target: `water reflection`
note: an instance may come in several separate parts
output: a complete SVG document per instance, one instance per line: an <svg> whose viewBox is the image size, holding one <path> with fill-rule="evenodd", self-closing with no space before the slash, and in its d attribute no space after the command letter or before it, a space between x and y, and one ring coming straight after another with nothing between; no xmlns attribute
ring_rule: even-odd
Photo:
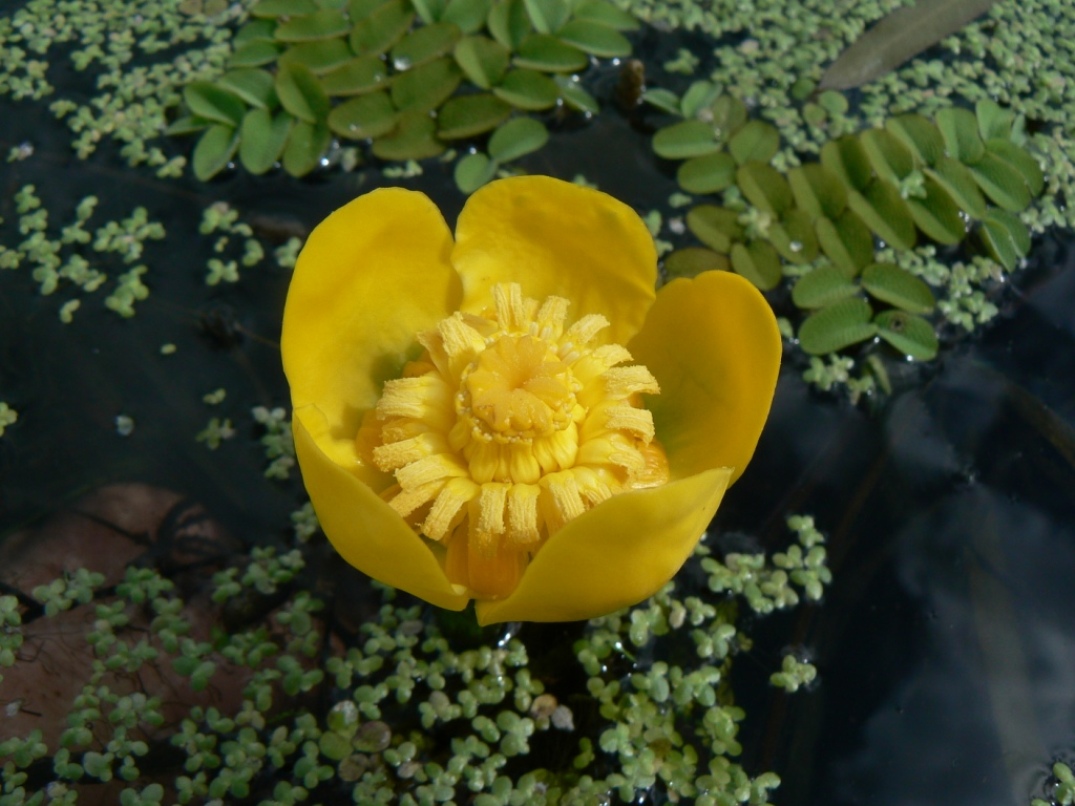
<svg viewBox="0 0 1075 806"><path fill-rule="evenodd" d="M994 327L982 342L959 347L929 384L903 392L875 422L849 410L817 418L816 403L795 393L778 408L775 429L794 436L793 423L808 421L820 426L798 441L793 470L785 470L786 498L829 509L815 513L833 533L834 588L821 610L803 615L791 629L818 654L823 681L817 690L797 699L765 694L768 721L747 751L783 775L780 803L825 804L1010 806L1041 794L1053 759L1071 759L1075 745L1075 425L1072 379L1075 373L1071 299L1075 274L1070 265L1034 283L1009 320ZM774 628L772 641L787 641L787 629Z"/></svg>

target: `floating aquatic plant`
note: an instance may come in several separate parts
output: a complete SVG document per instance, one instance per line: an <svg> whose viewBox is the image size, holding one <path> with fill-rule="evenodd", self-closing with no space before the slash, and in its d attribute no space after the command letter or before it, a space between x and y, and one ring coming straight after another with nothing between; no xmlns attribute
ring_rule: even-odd
<svg viewBox="0 0 1075 806"><path fill-rule="evenodd" d="M787 550L772 555L727 552L719 558L704 541L688 559L695 571L682 588L671 583L641 605L582 625L554 675L531 663L530 636L487 630L462 648L450 625L379 585L379 607L349 634L332 612L341 605L312 595L304 588L309 548L257 548L207 577L208 596L183 598L181 585L149 567L128 567L109 585L103 574L82 569L0 600L0 684L28 687L32 694L16 706L35 709L43 658L57 641L86 662L47 670L47 674L70 672L71 699L60 726L25 730L21 711L7 716L22 721L0 741L0 802L14 806L50 799L71 802L97 784L111 781L122 804L199 803L212 799L246 799L258 803L338 802L411 804L468 800L484 806L527 806L636 800L644 793L711 806L728 803L767 804L780 779L769 771L752 778L739 764L739 727L747 716L728 693L733 660L752 646L738 616L745 607L760 615L819 600L831 580L823 538L809 517L791 516L787 523L794 535ZM817 669L789 655L773 673L772 684L789 691L811 684ZM207 615L215 621L211 642L199 635ZM87 630L64 630L71 620L89 618ZM517 773L512 760L525 762L526 773Z"/></svg>
<svg viewBox="0 0 1075 806"><path fill-rule="evenodd" d="M18 412L5 401L0 400L0 438L4 435L5 429L9 426L13 425L18 419Z"/></svg>
<svg viewBox="0 0 1075 806"><path fill-rule="evenodd" d="M1051 776L1047 784L1047 788L1052 795L1048 801L1038 798L1032 799L1031 806L1070 806L1075 803L1075 775L1067 764L1060 762L1055 762L1051 769Z"/></svg>
<svg viewBox="0 0 1075 806"><path fill-rule="evenodd" d="M384 160L414 160L437 156L453 145L489 134L489 154L470 154L461 161L456 178L468 193L493 177L498 167L541 147L549 136L543 122L528 116L562 103L581 112L597 112L597 101L572 77L588 68L591 58L628 56L631 45L621 32L637 28L634 18L604 0L353 0L261 0L251 8L252 19L237 31L228 71L217 80L193 82L183 91L187 114L171 125L171 133L201 133L192 158L196 176L210 179L237 157L250 173L262 174L279 162L296 177L311 172L325 156L334 137L349 141L370 141L373 155Z"/></svg>
<svg viewBox="0 0 1075 806"><path fill-rule="evenodd" d="M23 238L12 247L0 246L0 269L29 268L30 276L44 296L76 289L82 295L91 294L110 283L109 270L117 263L128 269L115 277L103 302L106 307L126 319L135 315L135 304L148 296L149 289L142 280L149 268L141 262L147 242L163 239L166 233L160 223L149 219L146 209L138 206L126 218L106 221L94 229L87 226L99 202L95 196L84 197L75 208L73 221L59 229L50 223L49 211L43 205L34 185L25 185L14 194L18 232ZM75 297L62 304L58 313L60 320L68 325L81 305L82 297Z"/></svg>
<svg viewBox="0 0 1075 806"><path fill-rule="evenodd" d="M788 275L798 276L791 295L796 306L811 313L798 329L799 343L808 354L830 353L878 336L905 355L924 360L935 356L939 345L933 328L922 316L932 312L936 304L931 287L902 267L875 259L877 240L897 250L910 250L923 240L952 247L971 237L1010 271L1030 248L1030 234L1018 216L1043 189L1045 179L1036 160L1024 147L1023 120L991 101L980 101L974 111L954 107L940 110L933 120L911 113L891 117L884 126L837 138L822 146L819 160L779 171L772 163L781 143L775 126L749 117L744 103L705 82L696 82L681 100L665 93L651 93L648 100L685 118L656 132L652 142L658 156L679 161L676 178L683 189L694 194L733 193L731 205L701 204L686 215L687 228L711 251L695 248L666 258L666 269L670 275L688 275L700 268L730 267L763 290L774 289Z"/></svg>

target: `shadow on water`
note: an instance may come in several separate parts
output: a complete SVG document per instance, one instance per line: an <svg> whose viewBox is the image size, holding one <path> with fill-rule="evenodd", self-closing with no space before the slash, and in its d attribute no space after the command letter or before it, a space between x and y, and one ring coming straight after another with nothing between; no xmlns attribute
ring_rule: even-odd
<svg viewBox="0 0 1075 806"><path fill-rule="evenodd" d="M810 510L827 531L835 581L822 605L756 624L755 663L739 663L736 687L753 722L744 730L748 767L778 769L783 780L778 801L787 804L973 804L977 806L1024 804L1042 789L1053 759L1070 757L1075 738L1075 494L1075 323L1071 310L1075 263L1070 256L1029 280L1011 314L977 341L955 348L928 383L897 393L876 418L811 395L786 371L759 455L717 523L735 527L789 511ZM759 684L787 648L806 652L820 668L820 683L813 691L789 697Z"/></svg>

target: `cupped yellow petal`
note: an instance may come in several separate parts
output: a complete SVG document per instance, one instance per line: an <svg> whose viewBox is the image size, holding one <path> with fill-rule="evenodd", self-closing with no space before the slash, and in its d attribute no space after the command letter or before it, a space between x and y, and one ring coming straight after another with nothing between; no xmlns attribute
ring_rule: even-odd
<svg viewBox="0 0 1075 806"><path fill-rule="evenodd" d="M672 479L683 478L716 467L733 467L732 482L739 477L752 456L771 406L783 347L776 320L766 300L746 279L728 272L716 271L702 273L692 280L678 279L661 288L642 329L627 346L637 362L647 365L662 388L660 396L646 397L646 405L653 414L657 437L667 453Z"/></svg>
<svg viewBox="0 0 1075 806"><path fill-rule="evenodd" d="M358 465L354 444L365 411L376 403L385 380L400 376L403 363L419 354L416 336L459 307L462 286L450 263L452 235L439 210L424 194L395 188L376 190L358 198L334 212L312 231L295 266L284 312L281 351L296 413L305 405L316 404L329 425L317 434L318 446L338 464L348 467L372 484L378 480L377 470Z"/></svg>
<svg viewBox="0 0 1075 806"><path fill-rule="evenodd" d="M638 331L653 300L656 277L656 253L650 234L637 214L628 206L606 194L549 177L527 176L494 181L472 194L459 217L452 261L464 284L463 310L474 314L487 307L491 288L498 283L519 283L526 296L538 299L555 296L571 300L571 318L577 321L589 313L606 316L612 325L599 337L606 342L624 343Z"/></svg>
<svg viewBox="0 0 1075 806"><path fill-rule="evenodd" d="M477 618L481 625L507 621L565 621L586 619L603 615L646 599L667 583L687 560L718 507L731 478L732 468L717 468L655 488L625 493L612 497L571 521L550 538L529 564L515 592L502 600L476 601Z"/></svg>
<svg viewBox="0 0 1075 806"><path fill-rule="evenodd" d="M433 551L385 501L355 475L342 467L322 449L314 435L328 428L326 419L317 406L310 405L296 411L293 422L296 452L313 506L324 531L339 554L350 564L373 578L449 610L462 610L469 600L468 596L450 583Z"/></svg>

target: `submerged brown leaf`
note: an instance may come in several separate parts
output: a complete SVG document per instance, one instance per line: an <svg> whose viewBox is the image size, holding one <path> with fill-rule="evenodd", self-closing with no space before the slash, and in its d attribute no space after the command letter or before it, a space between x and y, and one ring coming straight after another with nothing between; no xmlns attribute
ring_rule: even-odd
<svg viewBox="0 0 1075 806"><path fill-rule="evenodd" d="M819 89L849 89L869 82L895 69L927 48L960 29L987 11L997 0L919 0L915 5L899 9L880 20L847 49L830 65L821 78Z"/></svg>

